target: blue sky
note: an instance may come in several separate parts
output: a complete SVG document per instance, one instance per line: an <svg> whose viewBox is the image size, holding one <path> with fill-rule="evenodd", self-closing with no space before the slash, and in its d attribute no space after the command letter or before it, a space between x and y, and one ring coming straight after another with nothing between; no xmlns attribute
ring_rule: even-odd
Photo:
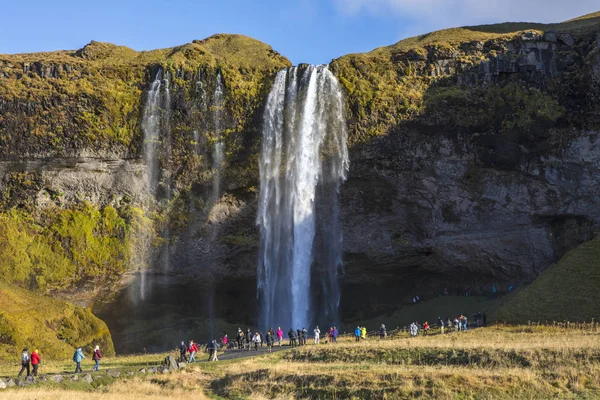
<svg viewBox="0 0 600 400"><path fill-rule="evenodd" d="M106 41L142 50L174 46L210 36L215 33L238 33L248 35L271 45L293 62L326 63L333 58L349 53L368 51L377 47L392 44L403 38L447 27L509 21L555 22L600 10L598 0L416 0L210 0L157 1L153 0L106 0L98 1L78 0L41 1L37 0L20 1L0 0L0 53L16 53L80 48L91 40Z"/></svg>

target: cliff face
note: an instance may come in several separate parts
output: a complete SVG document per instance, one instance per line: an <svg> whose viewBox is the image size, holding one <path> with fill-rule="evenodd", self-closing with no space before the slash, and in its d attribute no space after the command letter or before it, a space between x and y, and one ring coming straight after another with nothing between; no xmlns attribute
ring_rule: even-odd
<svg viewBox="0 0 600 400"><path fill-rule="evenodd" d="M349 55L333 61L330 67L345 88L351 159L350 175L341 192L346 273L342 278L342 314L347 318L386 311L416 294L434 294L445 287L486 289L531 281L564 253L592 236L599 226L600 114L600 22L593 17L552 26L511 24L457 29L428 34L365 54ZM94 42L79 51L31 55L0 56L0 151L3 157L0 199L6 214L33 236L49 232L48 247L70 267L57 275L52 267L38 269L41 262L31 246L21 250L30 257L30 272L12 283L37 287L62 288L91 281L102 282L145 264L152 251L169 255L170 269L155 268L150 271L154 284L145 307L144 319L180 332L196 329L189 317L167 323L149 312L207 315L212 300L215 315L230 322L253 322L258 238L255 221L258 186L258 162L262 109L274 73L290 63L267 46L240 36L218 35L177 48L138 53L126 48ZM170 127L172 152L158 161L168 177L169 197L149 195L141 125L148 89L159 70L171 73ZM97 308L109 322L118 348L127 334L146 327L131 327L128 321L140 314L128 291L103 296ZM76 248L75 233L55 226L78 226L80 214L91 215L91 209L101 214L90 223L89 237L99 237L108 230L123 266L114 271L110 255ZM226 151L219 199L212 199L215 174L212 149L217 139L214 96L215 78L221 72L226 89L219 124ZM55 214L70 213L68 218L48 217L48 209ZM64 283L64 274L77 276ZM198 297L182 297L197 290ZM352 293L366 293L358 300ZM137 254L135 249L154 249Z"/></svg>

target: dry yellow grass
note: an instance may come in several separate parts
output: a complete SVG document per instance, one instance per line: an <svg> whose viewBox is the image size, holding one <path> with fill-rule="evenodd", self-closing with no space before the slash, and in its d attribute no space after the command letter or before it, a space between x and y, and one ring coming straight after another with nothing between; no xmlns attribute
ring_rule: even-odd
<svg viewBox="0 0 600 400"><path fill-rule="evenodd" d="M347 340L337 344L310 345L290 351L225 362L196 364L178 373L165 375L139 376L98 388L67 385L63 387L12 389L3 394L8 398L21 399L53 398L64 399L82 398L195 398L301 399L346 398L367 399L424 398L447 399L481 399L600 398L600 333L597 323L564 327L523 326L511 327L498 326L465 332L414 338L400 337L382 341L374 337L357 344ZM117 358L114 363L125 368L135 368L162 359L164 355Z"/></svg>

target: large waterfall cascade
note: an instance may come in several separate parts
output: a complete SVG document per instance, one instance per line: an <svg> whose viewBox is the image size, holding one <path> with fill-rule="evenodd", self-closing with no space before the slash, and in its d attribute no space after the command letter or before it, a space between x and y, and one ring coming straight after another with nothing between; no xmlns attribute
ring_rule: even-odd
<svg viewBox="0 0 600 400"><path fill-rule="evenodd" d="M320 315L332 323L336 321L340 298L338 273L342 267L342 237L339 222L338 196L341 183L345 180L349 164L342 92L337 80L326 66L309 66L305 68L294 67L278 72L268 97L263 119L263 137L260 161L260 194L257 221L261 236L258 269L258 294L261 310L261 327L276 326L299 328L309 325L316 317L311 308L320 311ZM313 287L313 274L319 270L320 287Z"/></svg>

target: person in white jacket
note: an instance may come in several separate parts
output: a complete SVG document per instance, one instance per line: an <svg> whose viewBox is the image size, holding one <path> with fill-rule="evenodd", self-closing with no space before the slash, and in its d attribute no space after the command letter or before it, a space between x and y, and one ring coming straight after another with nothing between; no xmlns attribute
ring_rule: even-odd
<svg viewBox="0 0 600 400"><path fill-rule="evenodd" d="M314 330L314 344L319 344L320 340L320 331L318 326L316 326L316 328Z"/></svg>
<svg viewBox="0 0 600 400"><path fill-rule="evenodd" d="M252 341L254 344L255 350L258 351L258 347L260 346L262 341L261 339L261 335L257 332L253 335Z"/></svg>

